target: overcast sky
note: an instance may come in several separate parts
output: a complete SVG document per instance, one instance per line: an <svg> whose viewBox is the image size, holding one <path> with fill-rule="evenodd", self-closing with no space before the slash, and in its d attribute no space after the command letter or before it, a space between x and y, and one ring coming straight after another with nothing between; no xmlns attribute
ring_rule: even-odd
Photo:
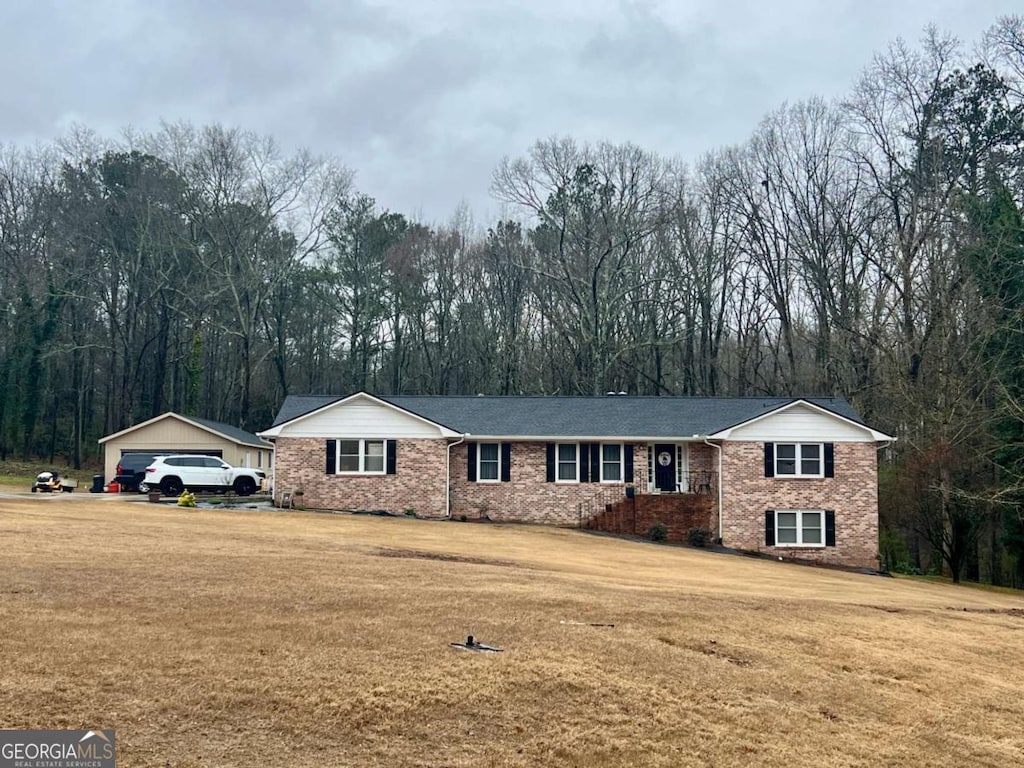
<svg viewBox="0 0 1024 768"><path fill-rule="evenodd" d="M500 209L488 194L490 175L502 156L522 156L536 139L564 134L586 141L631 142L660 153L694 159L711 149L745 140L765 113L787 101L843 95L873 55L898 36L916 42L929 22L971 44L1002 14L1021 12L1019 0L551 0L0 0L0 62L6 83L0 91L0 143L49 141L77 122L113 139L127 126L146 130L168 122L221 123L275 136L286 149L301 146L337 157L356 172L356 186L386 207L433 222L446 221L462 200L486 224Z"/></svg>

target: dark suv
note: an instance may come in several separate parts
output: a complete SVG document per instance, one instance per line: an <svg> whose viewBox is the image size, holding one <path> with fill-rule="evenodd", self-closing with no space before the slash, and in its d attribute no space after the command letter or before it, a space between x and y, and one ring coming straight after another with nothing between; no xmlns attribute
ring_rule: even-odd
<svg viewBox="0 0 1024 768"><path fill-rule="evenodd" d="M138 492L140 484L145 477L147 467L152 464L155 458L162 454L154 453L124 453L117 464L115 479L123 491Z"/></svg>

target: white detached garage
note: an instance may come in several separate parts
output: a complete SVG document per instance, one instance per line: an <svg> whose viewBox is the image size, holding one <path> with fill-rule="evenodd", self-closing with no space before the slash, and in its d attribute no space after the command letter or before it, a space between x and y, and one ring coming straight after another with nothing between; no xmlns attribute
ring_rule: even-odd
<svg viewBox="0 0 1024 768"><path fill-rule="evenodd" d="M229 424L168 412L98 440L104 449L104 478L108 482L115 477L117 465L125 453L169 454L190 453L218 456L234 466L262 469L268 474L272 459L273 445L251 433Z"/></svg>

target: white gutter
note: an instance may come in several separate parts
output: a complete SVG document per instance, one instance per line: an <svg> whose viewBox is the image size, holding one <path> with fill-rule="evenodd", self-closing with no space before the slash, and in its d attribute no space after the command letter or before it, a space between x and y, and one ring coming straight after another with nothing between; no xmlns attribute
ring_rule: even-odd
<svg viewBox="0 0 1024 768"><path fill-rule="evenodd" d="M722 445L709 442L707 437L703 437L703 442L707 445L716 449L718 453L718 479L717 484L718 494L718 543L721 545L723 537L723 492L722 485L723 481L722 470Z"/></svg>
<svg viewBox="0 0 1024 768"><path fill-rule="evenodd" d="M451 472L451 449L456 446L462 444L471 433L464 433L457 441L448 444L447 449L446 474L446 504L445 519L451 519L451 486L450 482Z"/></svg>

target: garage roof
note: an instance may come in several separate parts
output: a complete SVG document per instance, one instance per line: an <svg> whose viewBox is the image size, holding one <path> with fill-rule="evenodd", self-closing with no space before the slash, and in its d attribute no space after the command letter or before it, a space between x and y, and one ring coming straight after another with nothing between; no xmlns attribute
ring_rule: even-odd
<svg viewBox="0 0 1024 768"><path fill-rule="evenodd" d="M263 448L271 448L271 444L261 439L256 435L229 424L196 417L187 417L171 411L102 438L97 441L101 444L170 418L176 419L212 433L237 444Z"/></svg>

